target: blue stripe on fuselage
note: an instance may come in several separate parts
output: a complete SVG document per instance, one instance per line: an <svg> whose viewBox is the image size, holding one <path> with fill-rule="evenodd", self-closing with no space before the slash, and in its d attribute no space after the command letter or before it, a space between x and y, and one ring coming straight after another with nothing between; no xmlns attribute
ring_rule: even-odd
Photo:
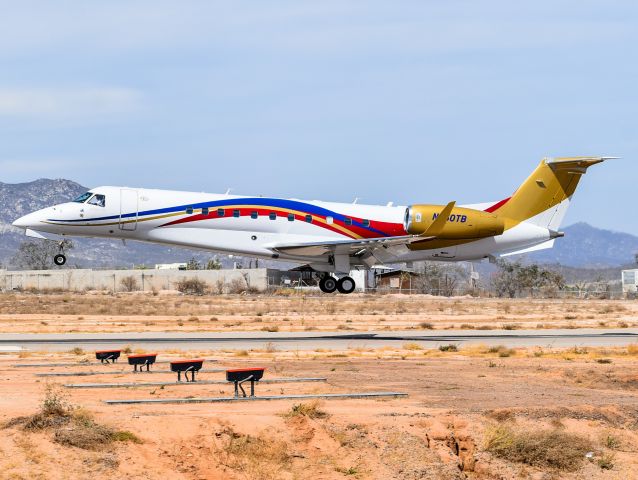
<svg viewBox="0 0 638 480"><path fill-rule="evenodd" d="M98 221L115 220L122 218L130 218L164 214L185 211L188 206L194 209L223 207L228 205L241 207L241 204L297 210L310 214L333 217L335 220L344 221L347 216L315 205L297 201L272 198L254 197L252 198L239 198L189 204L131 213L86 219L63 220L59 219L48 219L48 221L73 223ZM366 227L360 222L353 220L352 225L378 233L384 236L388 235L381 231L371 227Z"/></svg>

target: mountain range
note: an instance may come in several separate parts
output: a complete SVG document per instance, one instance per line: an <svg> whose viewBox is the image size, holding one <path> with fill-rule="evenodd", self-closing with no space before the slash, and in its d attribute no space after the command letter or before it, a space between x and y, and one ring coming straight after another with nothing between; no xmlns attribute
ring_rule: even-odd
<svg viewBox="0 0 638 480"><path fill-rule="evenodd" d="M594 270L635 264L635 255L638 251L638 237L630 234L600 229L585 223L578 223L564 228L565 237L557 239L554 248L525 255L527 261L561 265L567 267ZM32 182L15 184L0 183L0 265L10 266L19 246L25 240L24 231L11 226L12 221L23 215L50 205L67 201L86 191L86 187L72 181L63 179L40 179ZM125 246L122 242L96 239L75 239L75 248L69 252L69 265L81 267L130 267L143 264L151 266L157 263L185 262L192 258L204 263L215 255L211 253L176 247L129 242ZM232 258L220 254L219 259L224 266L229 266L239 258ZM238 260L247 263L246 259Z"/></svg>

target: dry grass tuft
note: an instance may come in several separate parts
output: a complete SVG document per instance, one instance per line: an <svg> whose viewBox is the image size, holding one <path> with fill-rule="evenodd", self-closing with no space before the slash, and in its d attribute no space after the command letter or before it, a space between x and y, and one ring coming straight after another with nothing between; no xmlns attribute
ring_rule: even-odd
<svg viewBox="0 0 638 480"><path fill-rule="evenodd" d="M45 395L39 411L31 416L17 418L4 424L4 428L9 428L20 425L26 431L35 431L53 429L54 433L53 441L62 445L75 447L87 450L99 450L116 441L142 443L138 436L128 431L118 431L96 422L90 412L70 405L61 391L59 386L50 383L45 389Z"/></svg>
<svg viewBox="0 0 638 480"><path fill-rule="evenodd" d="M537 467L548 467L568 471L575 471L581 466L586 453L593 449L592 443L585 437L560 430L527 430L520 428L515 428L506 424L500 424L487 429L485 436L485 450L496 456L510 461L522 463Z"/></svg>
<svg viewBox="0 0 638 480"><path fill-rule="evenodd" d="M265 438L260 435L245 435L237 433L229 427L216 436L222 437L221 462L228 467L244 474L246 478L257 480L274 480L282 478L282 473L289 468L291 459L287 444L271 436Z"/></svg>
<svg viewBox="0 0 638 480"><path fill-rule="evenodd" d="M320 408L320 402L316 400L311 402L295 404L291 409L283 415L288 418L297 417L301 416L306 417L313 419L325 418L328 417L328 413L321 409Z"/></svg>
<svg viewBox="0 0 638 480"><path fill-rule="evenodd" d="M458 350L458 346L454 344L449 344L447 345L441 345L439 346L439 350L443 352L457 352Z"/></svg>

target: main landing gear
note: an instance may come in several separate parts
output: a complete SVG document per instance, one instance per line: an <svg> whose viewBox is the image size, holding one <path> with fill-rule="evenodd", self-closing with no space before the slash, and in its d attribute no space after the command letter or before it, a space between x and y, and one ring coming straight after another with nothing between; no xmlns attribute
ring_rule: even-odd
<svg viewBox="0 0 638 480"><path fill-rule="evenodd" d="M59 252L58 254L54 256L53 260L56 266L63 266L66 262L66 257L64 254L64 242L60 242L59 245Z"/></svg>
<svg viewBox="0 0 638 480"><path fill-rule="evenodd" d="M319 283L320 290L325 293L332 293L338 291L343 294L348 294L353 292L355 288L355 281L351 277L347 276L342 277L338 280L333 277L329 275L325 275L327 276L322 277Z"/></svg>

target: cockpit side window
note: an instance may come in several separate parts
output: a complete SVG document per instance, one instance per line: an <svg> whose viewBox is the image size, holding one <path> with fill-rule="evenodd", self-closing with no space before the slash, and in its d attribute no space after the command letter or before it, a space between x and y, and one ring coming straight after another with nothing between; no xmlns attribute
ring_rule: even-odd
<svg viewBox="0 0 638 480"><path fill-rule="evenodd" d="M105 195L99 194L95 194L88 202L88 204L95 205L101 207L105 207Z"/></svg>
<svg viewBox="0 0 638 480"><path fill-rule="evenodd" d="M73 202L78 203L84 203L94 194L91 192L86 192L74 199Z"/></svg>

